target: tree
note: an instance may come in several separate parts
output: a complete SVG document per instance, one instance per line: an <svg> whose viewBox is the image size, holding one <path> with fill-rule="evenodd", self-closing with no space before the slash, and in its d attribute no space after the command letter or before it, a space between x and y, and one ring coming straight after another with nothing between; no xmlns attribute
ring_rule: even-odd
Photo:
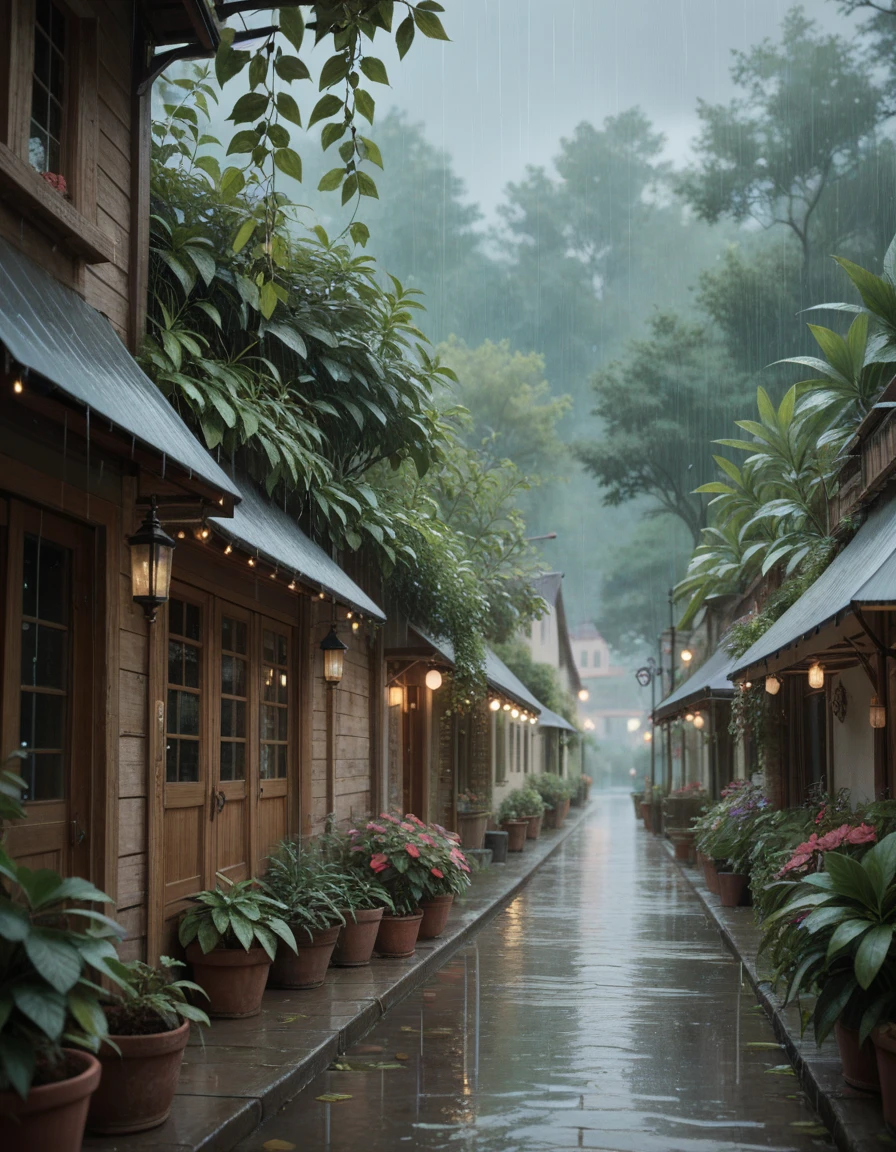
<svg viewBox="0 0 896 1152"><path fill-rule="evenodd" d="M727 427L743 389L741 381L734 377L722 349L701 326L687 323L671 313L654 316L647 339L630 341L625 359L614 363L595 374L593 386L597 401L595 412L604 425L600 439L576 445L577 456L602 487L604 504L617 505L641 496L650 496L655 511L663 510L683 520L696 545L705 522L705 501L693 491L712 476L712 461L706 442Z"/></svg>
<svg viewBox="0 0 896 1152"><path fill-rule="evenodd" d="M456 374L455 397L472 415L466 441L473 445L483 445L489 458L508 457L531 479L555 476L566 455L566 449L556 433L557 425L570 407L569 397L554 397L544 374L544 358L536 353L513 352L507 339L496 344L488 341L473 349L455 338L437 348L438 357Z"/></svg>
<svg viewBox="0 0 896 1152"><path fill-rule="evenodd" d="M882 92L856 49L835 35L824 35L798 6L784 17L780 44L765 40L746 52L735 52L731 75L743 95L726 105L697 104L702 127L696 146L699 162L680 180L680 192L703 219L711 222L727 216L739 222L753 220L765 228L785 227L800 245L805 283L824 271L817 268L819 258L840 249L861 221L824 211L825 201L833 200L877 150L876 128L882 118Z"/></svg>

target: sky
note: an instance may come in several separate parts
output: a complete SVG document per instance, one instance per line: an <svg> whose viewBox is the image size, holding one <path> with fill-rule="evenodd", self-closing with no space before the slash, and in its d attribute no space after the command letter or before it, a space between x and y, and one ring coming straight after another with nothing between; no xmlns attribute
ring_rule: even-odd
<svg viewBox="0 0 896 1152"><path fill-rule="evenodd" d="M428 139L449 152L472 197L490 212L507 182L520 178L527 165L549 164L559 139L583 120L595 122L639 104L666 136L668 158L682 161L697 127L697 96L711 102L727 101L734 94L728 73L732 49L744 49L766 36L775 36L791 0L444 0L443 21L452 43L428 41L419 35L402 63L393 49L384 52L392 88L376 92L380 110L394 104L426 124ZM855 21L842 18L831 0L809 0L803 7L829 29L855 31Z"/></svg>

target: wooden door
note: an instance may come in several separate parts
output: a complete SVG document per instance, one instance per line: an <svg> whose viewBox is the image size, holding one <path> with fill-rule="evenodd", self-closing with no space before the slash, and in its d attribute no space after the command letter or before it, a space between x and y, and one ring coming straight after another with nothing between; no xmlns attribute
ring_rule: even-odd
<svg viewBox="0 0 896 1152"><path fill-rule="evenodd" d="M290 778L297 782L298 769L297 760L292 750L297 747L296 735L293 730L296 708L289 705L298 699L297 684L292 673L292 650L290 629L270 619L261 618L259 622L260 661L257 682L258 718L258 742L256 872L263 870L265 858L276 843L287 835L288 827Z"/></svg>
<svg viewBox="0 0 896 1152"><path fill-rule="evenodd" d="M213 783L210 811L213 824L212 869L235 881L247 878L251 871L256 769L251 751L257 742L257 731L251 699L250 653L253 647L253 619L243 609L219 601L216 609L217 631L217 650L213 660L218 693L211 773Z"/></svg>
<svg viewBox="0 0 896 1152"><path fill-rule="evenodd" d="M25 806L28 819L9 830L8 847L12 855L31 868L50 867L65 875L90 875L91 787L95 749L93 695L95 671L94 546L93 530L18 501L10 501L3 659L2 758L18 751L22 756L8 764L26 779Z"/></svg>

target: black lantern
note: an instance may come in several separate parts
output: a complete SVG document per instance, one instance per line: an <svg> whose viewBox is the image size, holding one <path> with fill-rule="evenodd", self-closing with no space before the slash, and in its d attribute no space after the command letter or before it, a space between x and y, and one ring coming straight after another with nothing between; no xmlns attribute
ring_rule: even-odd
<svg viewBox="0 0 896 1152"><path fill-rule="evenodd" d="M328 684L336 684L340 682L343 676L344 654L348 647L340 640L336 633L334 623L329 632L322 641L320 647L323 653L324 667L324 677Z"/></svg>
<svg viewBox="0 0 896 1152"><path fill-rule="evenodd" d="M154 621L158 606L168 600L172 566L172 558L175 542L163 529L156 514L157 502L153 496L151 506L137 532L127 539L131 552L131 579L133 600L143 606L145 617L150 622Z"/></svg>

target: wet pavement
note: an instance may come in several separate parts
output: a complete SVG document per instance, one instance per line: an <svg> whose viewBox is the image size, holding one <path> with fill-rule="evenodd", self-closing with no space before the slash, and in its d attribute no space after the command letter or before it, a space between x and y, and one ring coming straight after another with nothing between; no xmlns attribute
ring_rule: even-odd
<svg viewBox="0 0 896 1152"><path fill-rule="evenodd" d="M584 1148L618 1152L714 1152L833 1149L828 1134L809 1107L762 1010L692 890L659 842L636 825L628 796L597 797L586 819L507 909L417 991L383 1017L372 1032L238 1147L241 1152L350 1152L389 1152L400 1147L498 1152Z"/></svg>

